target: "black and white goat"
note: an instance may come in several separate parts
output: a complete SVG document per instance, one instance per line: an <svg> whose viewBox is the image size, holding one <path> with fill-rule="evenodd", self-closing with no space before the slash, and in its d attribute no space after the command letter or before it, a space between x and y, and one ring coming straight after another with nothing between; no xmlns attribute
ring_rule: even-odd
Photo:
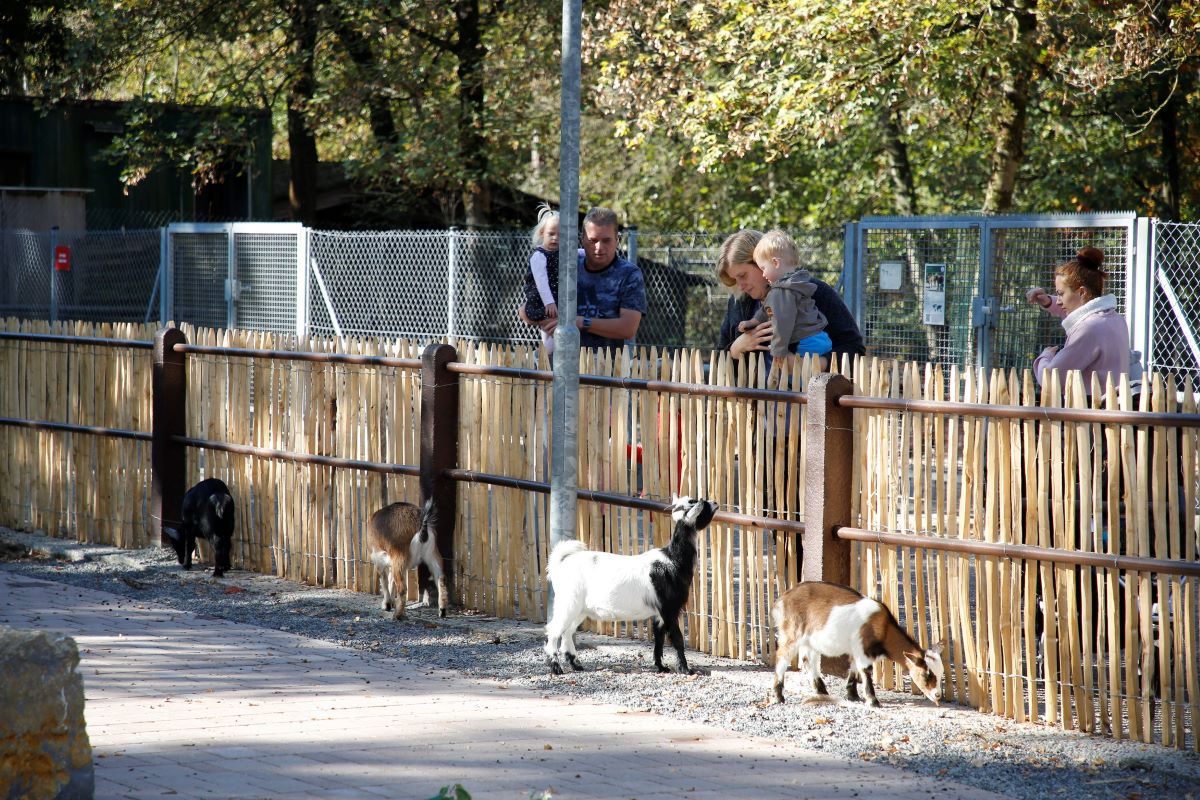
<svg viewBox="0 0 1200 800"><path fill-rule="evenodd" d="M554 591L553 613L547 625L546 659L553 673L563 674L562 657L576 670L582 669L576 658L574 634L585 619L605 621L632 621L653 620L655 666L659 672L668 672L662 661L664 639L669 636L677 656L677 668L680 673L691 673L686 661L679 617L688 599L694 572L697 533L709 525L718 507L717 503L683 497L672 501L673 534L667 546L633 556L621 555L589 550L577 540L559 543L550 554L547 573Z"/></svg>
<svg viewBox="0 0 1200 800"><path fill-rule="evenodd" d="M814 690L818 695L828 697L828 692L821 676L821 657L849 656L850 666L847 681L847 700L859 701L858 682L864 683L865 700L875 707L879 706L872 679L872 664L883 655L905 665L914 686L937 705L943 692L944 669L938 644L924 651L898 623L885 605L843 585L816 581L800 583L783 594L774 604L773 617L778 642L773 689L777 702L784 703L783 688L784 676L792 659L798 656L801 663L808 661Z"/></svg>
<svg viewBox="0 0 1200 800"><path fill-rule="evenodd" d="M383 610L392 612L393 619L399 620L405 617L408 570L423 564L428 568L432 582L436 584L438 616L445 618L448 604L447 588L443 572L442 557L436 543L434 528L436 518L431 498L421 510L407 502L395 502L372 513L367 525L366 539L372 561L379 573ZM431 605L431 586L421 586L422 598L427 605Z"/></svg>

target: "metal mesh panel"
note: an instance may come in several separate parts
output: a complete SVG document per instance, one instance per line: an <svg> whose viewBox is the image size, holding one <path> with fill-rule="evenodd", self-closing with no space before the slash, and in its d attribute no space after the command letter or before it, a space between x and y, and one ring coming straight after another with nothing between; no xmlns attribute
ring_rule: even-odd
<svg viewBox="0 0 1200 800"><path fill-rule="evenodd" d="M1200 383L1200 273L1200 223L1158 223L1154 227L1155 233L1151 320L1150 369L1173 373L1181 379L1190 375L1195 384Z"/></svg>
<svg viewBox="0 0 1200 800"><path fill-rule="evenodd" d="M0 315L37 319L48 319L50 306L50 257L49 234L17 230L0 230L0 258L3 268L0 272Z"/></svg>
<svg viewBox="0 0 1200 800"><path fill-rule="evenodd" d="M519 320L516 309L524 302L523 280L529 261L531 246L528 235L523 233L471 233L455 232L452 252L454 265L452 318L450 326L450 335L487 340L509 341L518 339L531 340L539 338L535 329Z"/></svg>
<svg viewBox="0 0 1200 800"><path fill-rule="evenodd" d="M1031 368L1036 356L1049 344L1062 344L1066 337L1060 321L1027 302L1025 296L1028 289L1039 286L1054 294L1054 272L1057 266L1073 258L1083 246L1096 246L1104 251L1107 276L1105 291L1116 296L1120 311L1126 314L1126 260L1130 245L1127 231L1124 227L1103 228L1044 227L1040 228L1010 228L992 231L992 297L996 298L991 363L994 368Z"/></svg>
<svg viewBox="0 0 1200 800"><path fill-rule="evenodd" d="M72 267L70 272L59 273L58 319L73 319L102 322L142 322L148 317L157 320L159 309L157 301L151 306L159 266L161 237L158 229L120 231L92 231L61 235L59 241L72 247Z"/></svg>
<svg viewBox="0 0 1200 800"><path fill-rule="evenodd" d="M235 230L234 239L236 266L236 278L242 289L236 304L236 327L288 333L295 331L296 316L297 266L300 233L239 232Z"/></svg>
<svg viewBox="0 0 1200 800"><path fill-rule="evenodd" d="M426 231L341 233L312 231L310 242L310 254L314 267L310 305L310 323L314 333L332 334L339 330L342 334L443 337L447 332L449 307L446 290L450 257L448 233Z"/></svg>
<svg viewBox="0 0 1200 800"><path fill-rule="evenodd" d="M912 361L929 361L946 364L965 364L973 361L974 332L971 326L972 299L978 292L980 230L977 224L962 227L935 229L917 227L912 229L866 228L863 255L864 297L865 319L859 320L869 355ZM945 263L945 326L928 326L923 324L925 264ZM899 288L883 289L880 264L897 261L901 266Z"/></svg>
<svg viewBox="0 0 1200 800"><path fill-rule="evenodd" d="M188 322L200 326L223 328L228 325L228 313L223 284L229 275L228 236L226 232L188 232L172 231L170 235L171 260L173 267L173 308L176 322Z"/></svg>

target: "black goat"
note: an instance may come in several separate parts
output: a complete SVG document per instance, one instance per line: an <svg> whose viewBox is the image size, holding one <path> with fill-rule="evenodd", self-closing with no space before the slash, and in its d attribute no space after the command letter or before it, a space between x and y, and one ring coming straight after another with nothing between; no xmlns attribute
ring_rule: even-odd
<svg viewBox="0 0 1200 800"><path fill-rule="evenodd" d="M213 547L215 552L213 577L220 577L231 567L230 560L232 536L235 523L235 510L234 501L225 483L218 478L208 478L193 486L184 496L181 508L181 525L178 531L163 527L171 539L180 564L186 569L191 569L192 556L196 549L196 538L205 538Z"/></svg>

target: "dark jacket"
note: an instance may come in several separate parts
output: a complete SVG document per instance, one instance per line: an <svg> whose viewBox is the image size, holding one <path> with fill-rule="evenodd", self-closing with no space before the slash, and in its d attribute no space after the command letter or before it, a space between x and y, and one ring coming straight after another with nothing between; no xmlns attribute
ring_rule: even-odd
<svg viewBox="0 0 1200 800"><path fill-rule="evenodd" d="M866 351L862 336L853 316L838 293L827 284L813 277L812 281L818 289L812 296L817 308L825 317L827 322L825 332L830 336L835 354L865 355ZM739 334L737 328L738 324L755 316L760 303L746 295L736 295L729 298L726 317L721 328L718 349L727 350Z"/></svg>

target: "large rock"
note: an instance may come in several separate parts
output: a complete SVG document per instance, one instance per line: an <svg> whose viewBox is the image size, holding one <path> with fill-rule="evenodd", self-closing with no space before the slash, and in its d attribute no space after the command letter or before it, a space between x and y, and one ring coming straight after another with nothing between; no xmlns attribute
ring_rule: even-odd
<svg viewBox="0 0 1200 800"><path fill-rule="evenodd" d="M91 749L84 721L84 695L82 678L78 671L79 655L73 638L42 631L29 631L0 626L0 713L0 799L93 798L94 776Z"/></svg>

